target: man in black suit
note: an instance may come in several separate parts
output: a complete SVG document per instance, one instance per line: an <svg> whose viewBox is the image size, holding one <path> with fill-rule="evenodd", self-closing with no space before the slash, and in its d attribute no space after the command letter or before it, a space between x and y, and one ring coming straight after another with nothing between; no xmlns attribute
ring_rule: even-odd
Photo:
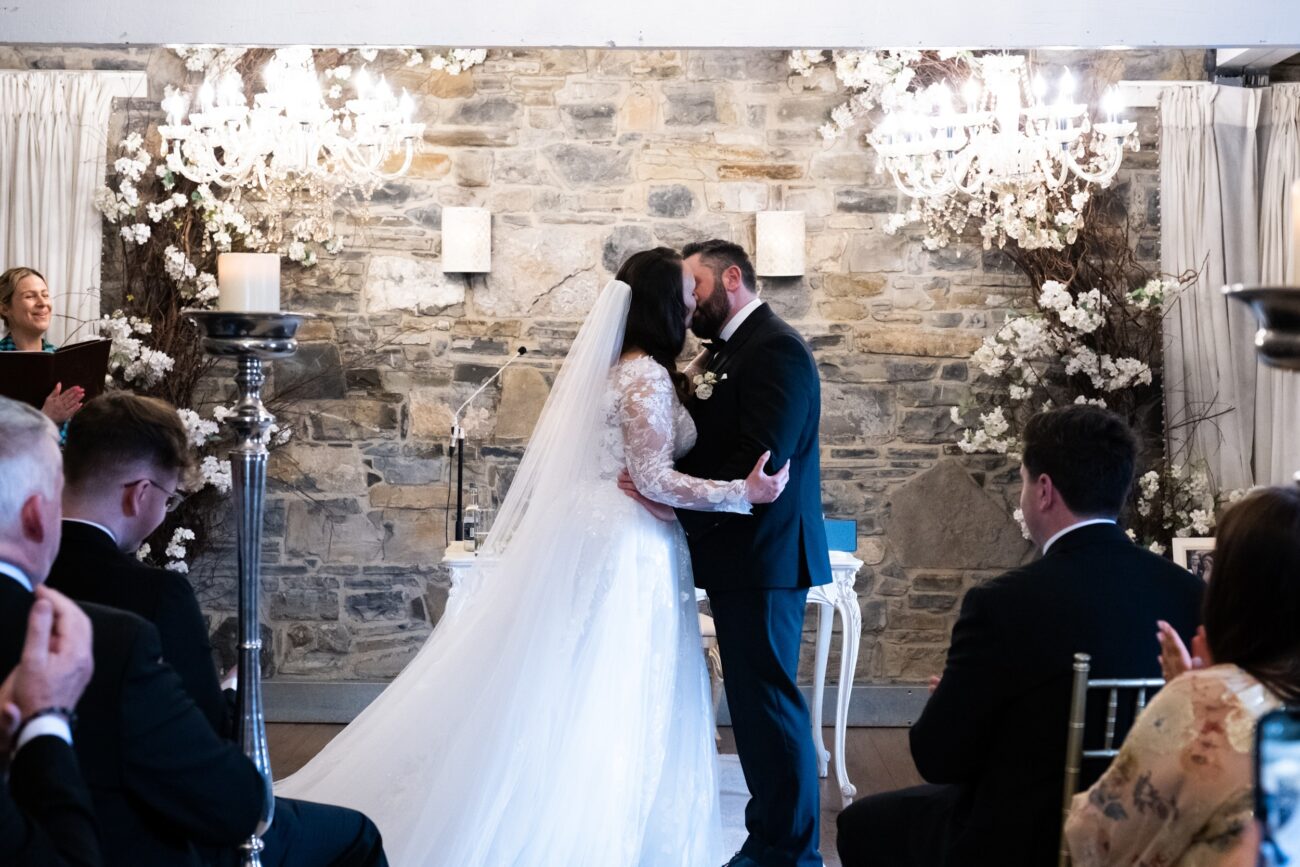
<svg viewBox="0 0 1300 867"><path fill-rule="evenodd" d="M79 720L76 747L99 821L105 863L138 867L171 867L237 863L237 847L257 828L268 792L264 779L233 743L220 739L185 690L178 676L162 659L157 630L136 615L88 603L82 606L92 623L95 672L76 709ZM60 537L62 472L55 427L41 414L24 405L0 397L0 490L14 502L0 505L0 671L16 663L21 649L21 633L34 601L33 588L42 583L58 549ZM263 865L353 865L373 867L386 864L377 830L363 815L346 809L280 799L272 828L264 836ZM162 508L167 496L150 486L151 508ZM126 473L139 467L126 460L114 470Z"/></svg>
<svg viewBox="0 0 1300 867"><path fill-rule="evenodd" d="M1185 571L1132 543L1116 524L1134 476L1136 445L1132 432L1114 413L1091 405L1074 405L1035 416L1025 429L1020 504L1029 533L1044 553L1040 559L969 590L954 628L946 667L910 736L912 757L927 785L862 798L839 815L837 846L845 867L962 867L995 863L1007 867L1041 867L1055 863L1060 838L1065 746L1074 653L1092 654L1092 677L1159 677L1158 648L1153 639L1157 620L1166 620L1189 640L1199 620L1202 583Z"/></svg>
<svg viewBox="0 0 1300 867"><path fill-rule="evenodd" d="M92 804L71 745L72 731L66 711L76 705L92 675L91 626L85 614L62 595L41 587L29 615L21 661L0 686L0 770L8 763L8 785L0 785L0 863L14 867L97 867L102 864Z"/></svg>
<svg viewBox="0 0 1300 867"><path fill-rule="evenodd" d="M807 589L831 581L821 499L819 450L820 386L816 364L803 338L756 297L754 268L741 246L716 240L686 246L682 254L696 281L697 308L691 326L695 335L713 342L704 377L711 388L698 390L689 408L698 430L698 441L676 468L695 477L720 480L744 478L764 452L771 451L769 473L789 462L789 484L772 504L754 506L752 515L677 511L687 533L696 585L707 590L722 659L725 689L738 753L751 797L746 809L747 841L731 863L737 867L819 867L819 782L808 707L796 684Z"/></svg>
<svg viewBox="0 0 1300 867"><path fill-rule="evenodd" d="M184 497L178 492L193 471L194 455L187 432L175 409L163 401L117 392L85 405L86 415L68 426L63 456L64 476L62 542L46 583L74 599L129 611L149 621L158 631L164 660L177 672L187 692L218 733L227 739L235 737L233 695L220 687L206 624L190 582L179 572L148 566L133 555Z"/></svg>

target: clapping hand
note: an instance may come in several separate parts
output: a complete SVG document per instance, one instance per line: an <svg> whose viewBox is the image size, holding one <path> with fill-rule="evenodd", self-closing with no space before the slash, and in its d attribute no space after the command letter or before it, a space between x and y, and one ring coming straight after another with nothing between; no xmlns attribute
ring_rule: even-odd
<svg viewBox="0 0 1300 867"><path fill-rule="evenodd" d="M62 383L58 383L43 404L42 412L56 424L60 425L71 419L81 407L86 392L79 386L74 386L66 390L62 389Z"/></svg>
<svg viewBox="0 0 1300 867"><path fill-rule="evenodd" d="M93 672L91 623L83 611L65 596L42 586L36 589L36 600L29 614L26 637L20 662L0 686L0 753L8 753L10 742L22 720L38 710L53 707L75 707Z"/></svg>
<svg viewBox="0 0 1300 867"><path fill-rule="evenodd" d="M1190 653L1175 629L1165 621L1157 621L1158 631L1156 635L1161 651L1158 657L1164 679L1168 682L1189 670L1200 669L1213 664L1208 647L1204 626L1199 627L1193 640Z"/></svg>

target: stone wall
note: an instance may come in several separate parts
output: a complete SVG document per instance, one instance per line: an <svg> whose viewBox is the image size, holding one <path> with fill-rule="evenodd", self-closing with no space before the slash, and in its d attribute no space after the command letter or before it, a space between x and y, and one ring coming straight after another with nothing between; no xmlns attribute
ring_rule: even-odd
<svg viewBox="0 0 1300 867"><path fill-rule="evenodd" d="M753 211L769 208L805 210L808 230L807 277L762 280L762 296L809 339L823 373L823 492L827 516L857 520L864 637L857 678L869 682L915 682L939 671L963 590L1029 555L1010 518L1016 474L1001 461L957 455L949 410L973 387L967 356L1004 314L997 302L1021 283L1002 255L966 245L925 253L915 232L890 237L881 230L899 199L860 141L824 145L816 129L843 97L826 69L807 79L789 75L782 51L501 50L470 74L424 79L417 114L429 127L408 177L379 189L366 213L351 214L348 248L310 272L286 271L285 305L317 313L294 362L276 366L277 386L299 381L292 442L274 455L267 527L265 593L277 676L340 679L391 677L411 658L445 606L448 576L441 565L450 472L446 445L452 409L522 344L528 356L468 415L470 480L500 499L548 388L587 307L627 253L716 235L753 246ZM153 94L179 72L167 50L0 46L0 67L150 68ZM440 272L440 209L455 205L484 205L494 212L494 271L472 279ZM1153 260L1159 251L1155 117L1140 111L1142 151L1127 158L1115 199L1133 221L1142 254ZM1099 80L1200 77L1200 52L1135 51L1105 54L1051 53L1045 62L1068 62ZM233 559L227 551L192 576L221 641L233 635Z"/></svg>

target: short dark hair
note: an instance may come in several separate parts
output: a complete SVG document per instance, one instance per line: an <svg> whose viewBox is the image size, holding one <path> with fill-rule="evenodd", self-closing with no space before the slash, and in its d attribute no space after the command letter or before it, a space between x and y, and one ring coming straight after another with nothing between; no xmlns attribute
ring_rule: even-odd
<svg viewBox="0 0 1300 867"><path fill-rule="evenodd" d="M1255 492L1228 508L1218 524L1213 569L1203 600L1203 617L1210 653L1216 663L1232 663L1245 670L1287 702L1300 701L1300 553L1300 486L1266 488Z"/></svg>
<svg viewBox="0 0 1300 867"><path fill-rule="evenodd" d="M113 467L140 461L148 461L166 470L190 471L194 464L194 451L187 432L174 406L163 400L118 391L106 393L88 402L69 422L63 456L65 480L68 487L79 488L99 475L110 475Z"/></svg>
<svg viewBox="0 0 1300 867"><path fill-rule="evenodd" d="M1031 479L1047 474L1069 510L1080 516L1118 516L1126 500L1133 480L1137 451L1136 437L1130 427L1115 413L1095 405L1076 404L1040 413L1031 418L1025 428L1022 462Z"/></svg>
<svg viewBox="0 0 1300 867"><path fill-rule="evenodd" d="M754 267L745 250L739 245L729 241L718 239L690 243L683 247L681 255L686 258L699 254L702 262L708 265L714 273L716 279L720 281L723 273L732 266L739 268L742 282L749 290L754 291L757 285Z"/></svg>
<svg viewBox="0 0 1300 867"><path fill-rule="evenodd" d="M622 350L638 349L646 353L668 370L680 394L685 393L685 377L676 370L675 362L685 343L686 329L686 305L684 297L682 258L675 250L667 247L657 247L633 253L622 265L615 278L632 287Z"/></svg>

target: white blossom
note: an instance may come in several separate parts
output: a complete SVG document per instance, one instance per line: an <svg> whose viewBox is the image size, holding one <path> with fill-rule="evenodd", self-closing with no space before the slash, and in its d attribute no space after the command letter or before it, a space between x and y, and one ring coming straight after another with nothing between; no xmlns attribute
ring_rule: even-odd
<svg viewBox="0 0 1300 867"><path fill-rule="evenodd" d="M1158 542L1152 542L1148 548L1149 551L1157 555L1162 556L1166 553L1167 549L1166 547Z"/></svg>
<svg viewBox="0 0 1300 867"><path fill-rule="evenodd" d="M187 528L181 527L177 527L174 531L170 541L165 550L165 555L176 560L183 560L187 555L187 550L185 546L185 542L194 540L195 536L194 532Z"/></svg>
<svg viewBox="0 0 1300 867"><path fill-rule="evenodd" d="M228 493L232 485L231 473L231 465L229 460L222 460L210 455L204 457L200 466L200 474L205 483L213 485L220 493Z"/></svg>
<svg viewBox="0 0 1300 867"><path fill-rule="evenodd" d="M1063 284L1057 281L1050 280L1044 282L1041 291L1038 302L1040 306L1046 309L1061 311L1073 306L1073 298Z"/></svg>
<svg viewBox="0 0 1300 867"><path fill-rule="evenodd" d="M120 231L121 236L128 241L140 245L146 244L151 235L151 227L147 224L141 223L137 223L130 226L123 226Z"/></svg>
<svg viewBox="0 0 1300 867"><path fill-rule="evenodd" d="M207 441L219 433L219 427L216 422L202 418L196 411L186 408L178 408L177 411L186 429L190 445L196 448L203 446Z"/></svg>
<svg viewBox="0 0 1300 867"><path fill-rule="evenodd" d="M1013 513L1013 517L1017 523L1021 531L1023 538L1030 541L1032 538L1025 520L1022 508L1016 508Z"/></svg>

